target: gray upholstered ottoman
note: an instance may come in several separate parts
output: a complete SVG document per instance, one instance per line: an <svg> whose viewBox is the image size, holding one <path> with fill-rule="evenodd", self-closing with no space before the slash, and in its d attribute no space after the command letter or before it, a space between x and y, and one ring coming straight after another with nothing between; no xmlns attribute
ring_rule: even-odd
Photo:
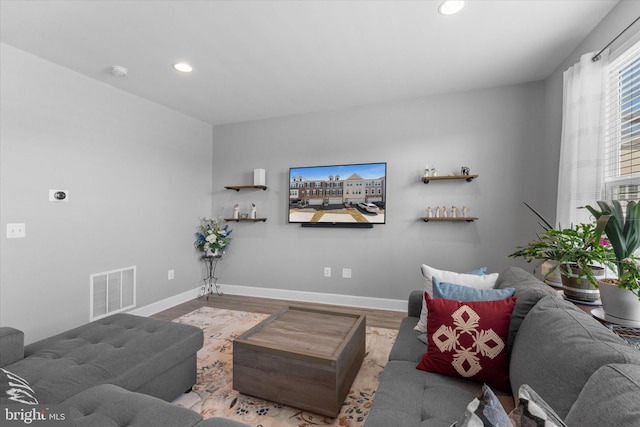
<svg viewBox="0 0 640 427"><path fill-rule="evenodd" d="M59 403L82 391L99 384L114 384L128 390L141 392L169 401L174 399L193 385L196 380L196 353L203 345L203 332L198 328L183 324L120 313L70 330L24 347L24 357L3 367L27 380L41 403ZM2 341L3 360L5 351L18 356L22 349L13 348L10 337L4 337Z"/></svg>

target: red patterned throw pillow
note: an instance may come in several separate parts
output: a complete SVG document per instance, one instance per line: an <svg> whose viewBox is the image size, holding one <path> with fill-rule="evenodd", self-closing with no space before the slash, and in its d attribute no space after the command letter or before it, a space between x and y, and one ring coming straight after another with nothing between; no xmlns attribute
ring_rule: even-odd
<svg viewBox="0 0 640 427"><path fill-rule="evenodd" d="M428 340L427 352L423 356L421 362L417 365L417 369L470 379L486 383L492 387L507 391L509 390L508 368L508 358L506 345L511 314L515 305L516 297L493 301L467 302L436 298L431 298L425 291L425 298L428 308L427 334Z"/></svg>

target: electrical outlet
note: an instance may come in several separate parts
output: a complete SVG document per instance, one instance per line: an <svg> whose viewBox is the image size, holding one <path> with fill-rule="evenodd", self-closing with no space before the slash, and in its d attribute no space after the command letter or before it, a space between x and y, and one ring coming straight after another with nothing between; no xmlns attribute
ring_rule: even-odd
<svg viewBox="0 0 640 427"><path fill-rule="evenodd" d="M324 277L331 277L331 268L329 267L324 267Z"/></svg>
<svg viewBox="0 0 640 427"><path fill-rule="evenodd" d="M342 277L345 278L351 278L352 276L352 269L350 268L343 268L342 271Z"/></svg>
<svg viewBox="0 0 640 427"><path fill-rule="evenodd" d="M168 280L173 280L175 276L175 273L173 269L169 269L171 270L168 270Z"/></svg>
<svg viewBox="0 0 640 427"><path fill-rule="evenodd" d="M26 238L26 227L25 223L8 223L6 227L6 239L19 238Z"/></svg>

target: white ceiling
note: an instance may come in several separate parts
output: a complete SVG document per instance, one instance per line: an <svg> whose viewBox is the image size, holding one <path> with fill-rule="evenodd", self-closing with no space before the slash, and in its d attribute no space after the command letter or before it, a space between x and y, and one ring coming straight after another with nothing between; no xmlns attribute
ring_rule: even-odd
<svg viewBox="0 0 640 427"><path fill-rule="evenodd" d="M212 124L217 124L343 108L416 97L534 81L547 78L616 4L618 0L469 0L465 9L456 16L438 15L438 1L206 1L194 1L0 0L0 41L36 55L100 81ZM191 74L177 73L171 64L186 60L195 68ZM112 64L129 68L129 76L119 79L108 72Z"/></svg>

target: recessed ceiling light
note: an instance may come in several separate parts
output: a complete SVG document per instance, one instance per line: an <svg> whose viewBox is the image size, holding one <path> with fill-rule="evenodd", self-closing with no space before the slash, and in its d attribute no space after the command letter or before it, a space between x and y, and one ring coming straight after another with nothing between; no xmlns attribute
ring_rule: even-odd
<svg viewBox="0 0 640 427"><path fill-rule="evenodd" d="M189 64L185 63L175 63L173 66L176 70L187 73L191 72L193 69Z"/></svg>
<svg viewBox="0 0 640 427"><path fill-rule="evenodd" d="M460 12L464 8L465 4L465 0L444 0L440 5L438 9L439 13L445 15L451 15Z"/></svg>

